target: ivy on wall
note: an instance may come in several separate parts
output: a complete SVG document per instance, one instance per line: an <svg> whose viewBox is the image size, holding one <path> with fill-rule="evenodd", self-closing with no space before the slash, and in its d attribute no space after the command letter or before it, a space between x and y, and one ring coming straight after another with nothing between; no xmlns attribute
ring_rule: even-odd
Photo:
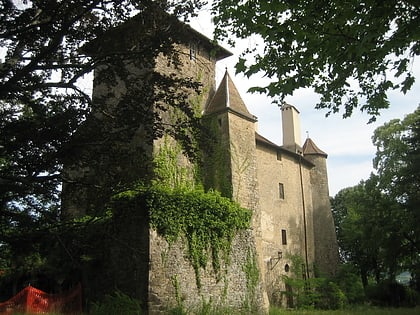
<svg viewBox="0 0 420 315"><path fill-rule="evenodd" d="M205 192L200 189L172 188L155 183L149 186L140 186L136 189L123 192L115 197L114 211L119 211L124 208L134 211L148 211L150 222L150 226L170 244L181 238L185 238L187 246L188 258L195 271L197 287L201 288L200 277L200 268L206 268L211 256L211 262L216 275L220 276L222 261L229 262L229 257L232 241L238 231L250 227L251 212L241 207L227 198L223 197L216 191Z"/></svg>
<svg viewBox="0 0 420 315"><path fill-rule="evenodd" d="M256 293L259 282L259 273L258 264L256 258L255 253L249 250L247 256L245 264L243 266L243 270L246 276L246 286L247 290L244 302L244 308L252 312L256 312L257 303L256 298Z"/></svg>
<svg viewBox="0 0 420 315"><path fill-rule="evenodd" d="M162 184L169 187L194 187L198 176L197 166L191 163L187 163L183 155L182 146L167 135L165 135L162 139L159 147L157 151L154 155L154 174L157 180Z"/></svg>
<svg viewBox="0 0 420 315"><path fill-rule="evenodd" d="M205 163L203 167L204 177L204 184L206 188L213 187L221 192L222 195L229 198L233 197L231 177L230 157L229 144L226 139L223 139L223 131L219 125L217 116L207 116L203 118L203 124L207 132L207 136L203 139L205 151L204 157Z"/></svg>

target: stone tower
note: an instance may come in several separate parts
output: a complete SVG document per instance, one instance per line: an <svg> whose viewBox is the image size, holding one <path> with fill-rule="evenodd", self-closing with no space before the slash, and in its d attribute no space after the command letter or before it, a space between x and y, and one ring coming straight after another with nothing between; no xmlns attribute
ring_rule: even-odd
<svg viewBox="0 0 420 315"><path fill-rule="evenodd" d="M215 137L212 150L212 155L208 157L206 173L208 185L220 190L244 207L253 211L252 224L252 230L248 236L254 244L252 252L259 265L260 272L262 269L259 248L261 248L261 224L259 198L255 133L257 118L249 112L237 89L227 71L226 71L217 91L205 110L203 118ZM263 307L268 308L268 300L263 289Z"/></svg>
<svg viewBox="0 0 420 315"><path fill-rule="evenodd" d="M204 114L207 118L211 116L222 138L220 144L226 152L227 159L222 162L226 164L229 184L231 185L231 197L245 207L249 209L256 209L256 200L258 200L258 193L256 190L256 178L255 129L256 117L250 114L229 75L226 71L217 91L205 110Z"/></svg>
<svg viewBox="0 0 420 315"><path fill-rule="evenodd" d="M142 14L113 30L87 47L90 54L121 54L119 59L110 64L104 64L95 71L92 112L80 132L81 139L101 139L93 144L87 141L85 146L77 147L68 159L64 172L63 196L62 200L64 220L105 210L104 205L116 190L133 187L137 181L146 182L157 173L154 157L179 145L172 133L174 129L155 130L157 121L176 129L180 113L177 108L166 111L162 110L172 99L164 98L163 87L175 93L188 91L187 101L196 114L205 111L205 116L214 122L220 132L208 140L219 139L216 148L216 161L208 172L208 187L220 190L223 195L231 197L243 206L257 212L258 194L256 187L255 143L254 126L256 119L248 112L227 73L219 89L215 91L215 63L232 54L168 14L154 16ZM210 263L201 273L201 288L196 285L196 273L188 258L187 244L181 238L171 245L150 225L147 211L139 211L136 207L136 214L115 216L123 226L112 232L110 245L104 249L103 259L95 262L94 270L84 269L82 282L87 296L93 300L99 289L106 290L118 289L142 301L150 314L162 314L165 307L172 307L181 302L188 308L198 307L205 302L238 308L243 307L245 300L263 309L263 288L258 281L253 289L248 286L248 275L244 270L244 264L257 256L254 231L250 229L240 232L233 241L229 264L225 265L226 271L221 280L216 276ZM187 90L182 86L166 86L159 83L173 77L197 80L202 84L201 94L192 88ZM176 153L174 169L194 167L183 150L171 150ZM177 53L175 65L170 54L157 53L169 37ZM157 28L144 31L144 21L151 18ZM147 59L140 57L143 50L156 52Z"/></svg>
<svg viewBox="0 0 420 315"><path fill-rule="evenodd" d="M94 75L92 111L79 131L77 144L68 155L63 175L64 179L62 199L63 218L77 217L87 214L94 215L97 209L103 209L104 203L115 190L123 189L141 180L147 181L153 172L152 160L154 154L161 144L161 138L171 127L174 132L178 113L171 109L167 110L172 97L177 95L177 90L187 90L184 86L172 86L170 90L164 83L171 77L196 81L203 85L199 96L191 87L187 103L191 104L196 112L201 113L215 90L215 65L218 60L228 57L230 53L176 18L164 12L153 11L137 15L125 23L111 30L100 38L88 44L84 49L85 53L96 57L105 58L112 55L112 63L106 63L95 69ZM169 128L156 128L160 121ZM160 93L163 88L174 93ZM160 101L166 97L169 101ZM145 31L152 24L152 29Z"/></svg>
<svg viewBox="0 0 420 315"><path fill-rule="evenodd" d="M327 166L326 162L327 154L317 147L315 143L308 137L303 145L303 156L315 165L310 172L310 180L312 188L313 217L315 252L315 264L321 275L326 275L331 276L335 274L337 270L339 260L338 253L338 247L329 197Z"/></svg>

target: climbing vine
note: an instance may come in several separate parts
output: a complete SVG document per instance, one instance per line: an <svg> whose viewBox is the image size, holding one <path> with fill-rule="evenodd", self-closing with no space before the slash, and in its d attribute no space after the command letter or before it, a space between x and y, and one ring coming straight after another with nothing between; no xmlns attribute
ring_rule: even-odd
<svg viewBox="0 0 420 315"><path fill-rule="evenodd" d="M187 159L182 154L182 149L181 145L174 141L169 136L165 135L161 141L161 143L157 151L154 155L154 164L155 166L154 171L156 178L160 183L172 188L177 187L193 187L197 181L198 173L197 166L187 162Z"/></svg>
<svg viewBox="0 0 420 315"><path fill-rule="evenodd" d="M115 201L118 208L124 207L136 211L142 211L134 207L144 207L149 214L150 226L170 244L181 238L185 238L187 244L188 258L195 271L197 287L201 288L200 277L200 268L206 268L209 261L209 255L212 259L211 262L216 275L220 275L222 259L228 263L232 240L238 231L250 227L251 212L214 191L206 192L200 189L173 188L155 183L149 186L140 186L136 189L124 192L116 196Z"/></svg>
<svg viewBox="0 0 420 315"><path fill-rule="evenodd" d="M229 198L233 197L231 178L230 159L229 145L225 143L226 139L223 139L221 127L215 117L203 117L203 123L207 131L207 137L203 138L203 146L205 150L204 181L204 185L207 187L213 187L221 192L222 195Z"/></svg>
<svg viewBox="0 0 420 315"><path fill-rule="evenodd" d="M244 308L250 311L254 311L257 304L256 299L256 292L259 281L259 272L258 265L255 254L249 249L246 259L245 263L242 268L246 276L246 289L247 287L246 297L244 303Z"/></svg>

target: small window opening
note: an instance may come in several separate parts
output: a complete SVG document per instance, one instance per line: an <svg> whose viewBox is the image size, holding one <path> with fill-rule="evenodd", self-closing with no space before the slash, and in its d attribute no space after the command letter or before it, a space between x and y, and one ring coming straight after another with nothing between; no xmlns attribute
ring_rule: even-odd
<svg viewBox="0 0 420 315"><path fill-rule="evenodd" d="M278 149L277 154L277 160L280 161L282 160L282 155L280 151Z"/></svg>
<svg viewBox="0 0 420 315"><path fill-rule="evenodd" d="M282 183L279 183L279 198L281 199L285 199L284 186Z"/></svg>
<svg viewBox="0 0 420 315"><path fill-rule="evenodd" d="M287 234L286 230L282 229L281 232L281 237L282 245L287 245Z"/></svg>
<svg viewBox="0 0 420 315"><path fill-rule="evenodd" d="M197 53L198 49L196 44L195 43L191 43L190 46L190 60L195 61L197 56Z"/></svg>

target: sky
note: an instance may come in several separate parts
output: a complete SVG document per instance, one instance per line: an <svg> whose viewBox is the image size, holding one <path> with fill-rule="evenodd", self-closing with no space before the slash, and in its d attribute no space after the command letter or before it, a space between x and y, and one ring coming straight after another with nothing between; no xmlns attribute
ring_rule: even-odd
<svg viewBox="0 0 420 315"><path fill-rule="evenodd" d="M390 102L390 108L382 111L376 122L368 124L370 116L357 110L350 118L343 119L340 113L326 117L326 110L318 110L314 108L320 97L309 89L298 89L292 96L285 98L286 102L295 106L300 112L302 145L308 135L316 144L322 150L328 154L327 164L330 196L335 196L341 189L357 185L362 180L367 179L374 170L372 161L376 153L376 149L372 142L373 133L376 128L395 118L402 119L408 114L412 113L420 103L420 61L417 57L412 66L413 75L418 79L408 93L404 95L400 92L394 91L388 94ZM250 87L264 83L263 78L256 76L249 79L240 74L236 75L234 67L243 48L252 45L258 45L258 39L252 38L240 42L234 47L229 47L226 43L221 45L233 53L233 57L225 58L217 63L216 81L217 85L227 69L234 83L238 89L249 111L258 118L258 132L262 135L278 145L282 145L282 139L281 112L277 105L271 103L271 99L261 94L252 94L247 92ZM195 29L209 38L213 38L213 28L209 11L204 8L197 18L193 19L190 24Z"/></svg>

